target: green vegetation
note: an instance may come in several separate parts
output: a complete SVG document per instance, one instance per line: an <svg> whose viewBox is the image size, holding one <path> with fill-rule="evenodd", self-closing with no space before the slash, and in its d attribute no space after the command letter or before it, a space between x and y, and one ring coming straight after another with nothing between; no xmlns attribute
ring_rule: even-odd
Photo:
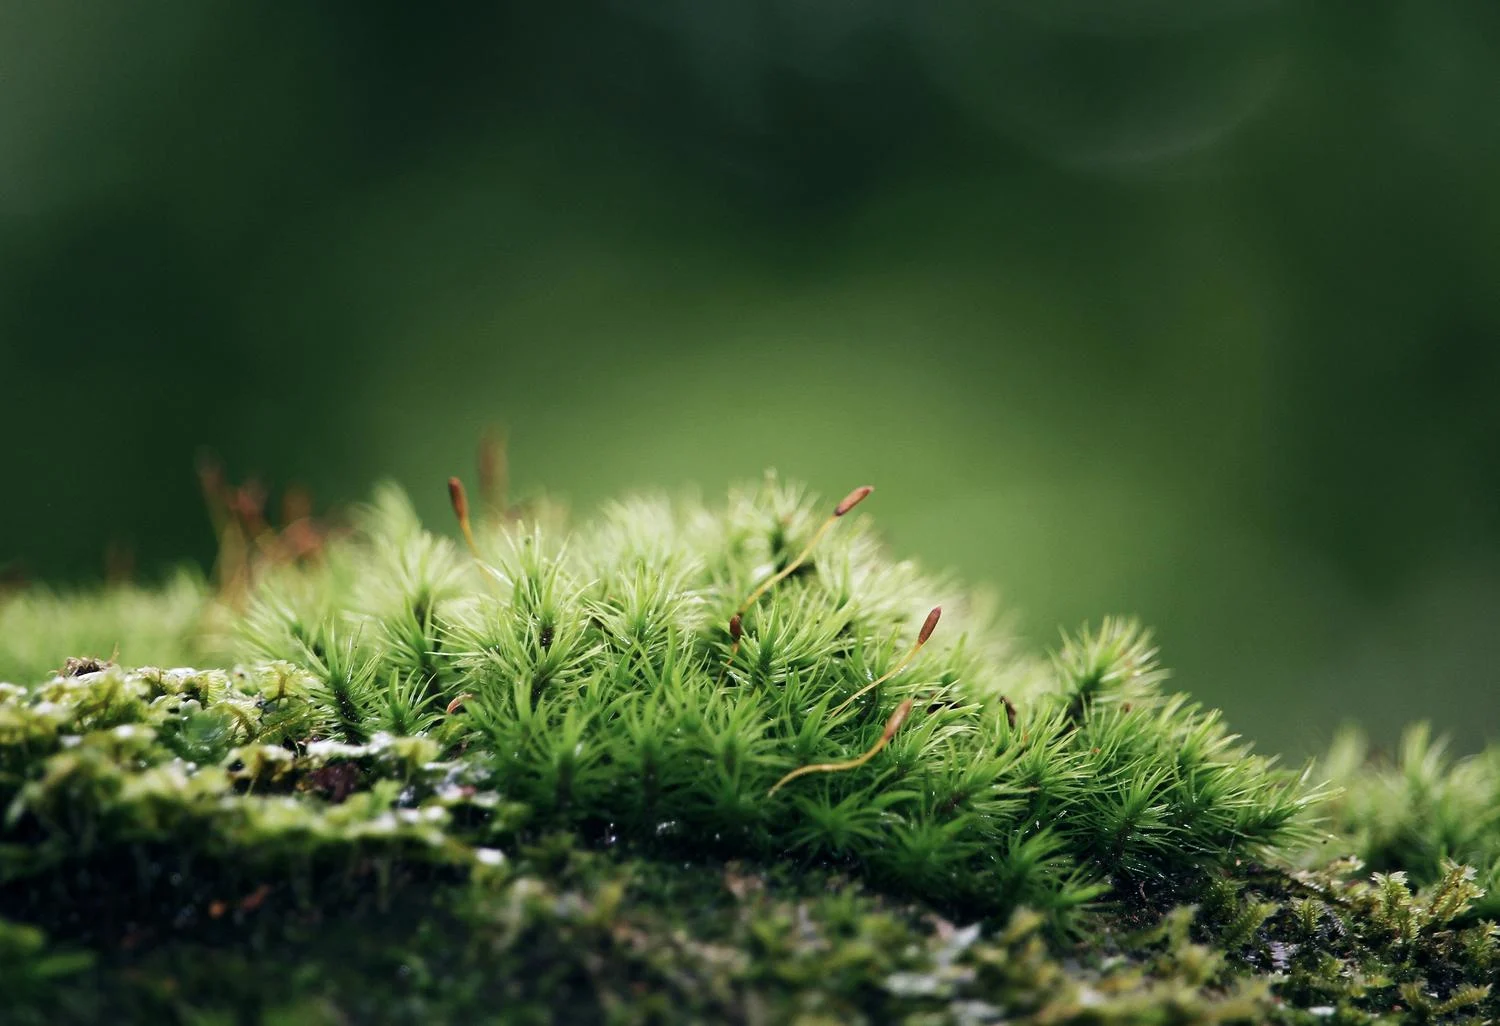
<svg viewBox="0 0 1500 1026"><path fill-rule="evenodd" d="M1448 756L1444 742L1433 740L1427 727L1420 724L1407 730L1394 764L1371 759L1367 744L1357 734L1347 733L1336 740L1323 772L1342 788L1329 810L1334 826L1375 870L1408 872L1423 882L1436 881L1444 872L1443 861L1453 859L1476 867L1484 897L1477 902L1478 913L1490 919L1500 918L1500 744L1481 754L1456 760Z"/></svg>
<svg viewBox="0 0 1500 1026"><path fill-rule="evenodd" d="M1395 770L1370 769L1354 741L1342 743L1325 769L1290 772L1251 752L1211 712L1166 691L1147 635L1119 620L1065 639L1050 661L1014 651L971 596L884 554L860 515L841 516L770 478L717 510L663 501L629 501L576 530L550 509L489 515L473 533L474 556L422 528L399 492L383 490L350 532L294 550L262 528L216 594L196 581L69 598L23 591L1 605L0 776L0 968L17 982L22 1020L227 1022L510 1021L973 1022L1459 1019L1500 1013L1486 983L1500 965L1489 886L1500 845L1495 754L1451 766L1417 734Z"/></svg>

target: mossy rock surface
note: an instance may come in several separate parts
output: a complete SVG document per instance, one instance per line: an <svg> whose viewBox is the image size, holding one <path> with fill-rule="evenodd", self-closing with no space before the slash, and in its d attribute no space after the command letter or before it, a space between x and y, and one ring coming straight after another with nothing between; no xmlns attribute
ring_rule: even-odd
<svg viewBox="0 0 1500 1026"><path fill-rule="evenodd" d="M885 553L865 522L770 479L718 506L635 499L576 529L545 508L476 524L474 555L421 527L400 493L385 488L348 533L295 555L274 533L240 535L246 557L213 589L187 574L164 586L65 596L23 590L0 604L0 968L14 984L16 1021L317 1022L910 1022L1482 1020L1500 1013L1488 986L1498 962L1494 891L1500 859L1500 753L1453 762L1416 730L1395 766L1376 766L1351 736L1319 767L1289 772L1229 734L1217 715L1166 689L1147 635L1121 620L1078 632L1047 658L1016 650L972 595Z"/></svg>

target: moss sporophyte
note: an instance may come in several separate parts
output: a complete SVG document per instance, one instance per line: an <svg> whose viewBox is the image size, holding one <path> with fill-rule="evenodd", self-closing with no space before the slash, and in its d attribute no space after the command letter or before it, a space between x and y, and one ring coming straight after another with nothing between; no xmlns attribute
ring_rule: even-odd
<svg viewBox="0 0 1500 1026"><path fill-rule="evenodd" d="M1122 619L1071 634L1046 658L1021 651L963 587L884 553L856 490L831 509L771 476L713 508L661 499L626 499L579 527L545 504L512 509L492 451L476 513L457 478L449 489L466 550L423 528L400 491L383 487L346 529L330 530L298 503L272 528L259 493L203 475L224 547L214 587L188 572L159 587L121 585L72 596L25 588L0 601L0 971L14 997L13 1021L356 1022L590 1021L917 1022L1485 1020L1494 1017L1500 839L1500 750L1455 761L1417 730L1392 766L1372 761L1351 735L1317 766L1288 771L1229 733L1218 714L1167 690L1148 634Z"/></svg>

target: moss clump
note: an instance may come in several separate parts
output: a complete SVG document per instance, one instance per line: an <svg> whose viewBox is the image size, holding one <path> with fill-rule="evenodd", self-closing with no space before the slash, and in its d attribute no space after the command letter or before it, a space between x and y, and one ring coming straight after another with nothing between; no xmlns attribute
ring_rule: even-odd
<svg viewBox="0 0 1500 1026"><path fill-rule="evenodd" d="M1375 870L1408 872L1414 880L1427 885L1446 875L1445 863L1455 861L1476 867L1478 886L1486 893L1476 901L1479 914L1491 919L1500 917L1500 745L1468 758L1453 759L1425 724L1414 725L1405 733L1394 758L1372 757L1365 740L1352 731L1337 738L1323 769L1341 789L1326 811L1332 825L1343 837L1343 842Z"/></svg>
<svg viewBox="0 0 1500 1026"><path fill-rule="evenodd" d="M879 1021L1260 1018L1295 1015L1283 1000L1358 1018L1395 1004L1436 1017L1495 1011L1481 984L1493 966L1493 927L1473 919L1478 887L1457 865L1412 865L1435 888L1401 904L1402 877L1352 884L1347 863L1301 879L1277 871L1316 838L1309 814L1326 793L1239 744L1214 714L1165 691L1147 637L1121 621L1067 639L1050 661L1014 653L960 589L885 556L860 518L841 520L803 564L796 558L826 519L798 492L770 480L718 509L632 501L573 531L548 514L480 525L476 559L421 528L400 493L385 489L351 532L307 562L264 565L236 608L187 583L150 638L121 638L122 650L219 655L226 669L137 669L70 662L60 674L35 673L39 658L99 654L110 641L110 612L128 633L157 598L117 594L69 603L22 593L0 611L7 629L27 632L0 664L26 671L0 695L0 915L0 957L42 997L38 1014L120 1007L155 1019L220 1014L451 1021L577 1018ZM1351 786L1340 824L1368 856L1384 844ZM1493 851L1493 817L1460 847L1423 848L1436 857ZM906 662L924 612L944 608L932 641ZM1432 785L1463 791L1462 769L1437 768ZM846 768L777 782L803 765L853 763ZM743 599L773 577L776 584L746 609Z"/></svg>
<svg viewBox="0 0 1500 1026"><path fill-rule="evenodd" d="M221 654L206 620L214 611L201 575L183 570L158 588L123 583L101 590L68 593L35 587L10 595L0 589L0 681L32 683L49 679L61 666L64 658L86 654L103 661L113 657L131 665L192 665Z"/></svg>

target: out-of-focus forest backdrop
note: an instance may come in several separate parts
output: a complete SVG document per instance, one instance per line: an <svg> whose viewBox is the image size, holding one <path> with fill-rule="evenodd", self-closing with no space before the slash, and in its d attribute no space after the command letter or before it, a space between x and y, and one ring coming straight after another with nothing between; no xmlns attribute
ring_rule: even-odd
<svg viewBox="0 0 1500 1026"><path fill-rule="evenodd" d="M218 452L234 476L308 485L322 505L358 500L386 475L407 484L432 522L447 527L443 479L468 469L483 427L508 424L515 484L559 494L584 511L624 489L713 491L772 465L832 496L867 480L879 487L870 505L895 549L1000 589L1028 639L1118 610L1154 623L1178 681L1258 740L1295 755L1321 748L1336 722L1353 717L1389 742L1405 720L1427 716L1469 748L1498 731L1500 594L1500 7L1488 0L1295 3L1291 0L894 0L452 4L152 4L9 3L0 7L0 561L45 582L98 579L111 544L148 576L214 547L192 466L200 447Z"/></svg>

